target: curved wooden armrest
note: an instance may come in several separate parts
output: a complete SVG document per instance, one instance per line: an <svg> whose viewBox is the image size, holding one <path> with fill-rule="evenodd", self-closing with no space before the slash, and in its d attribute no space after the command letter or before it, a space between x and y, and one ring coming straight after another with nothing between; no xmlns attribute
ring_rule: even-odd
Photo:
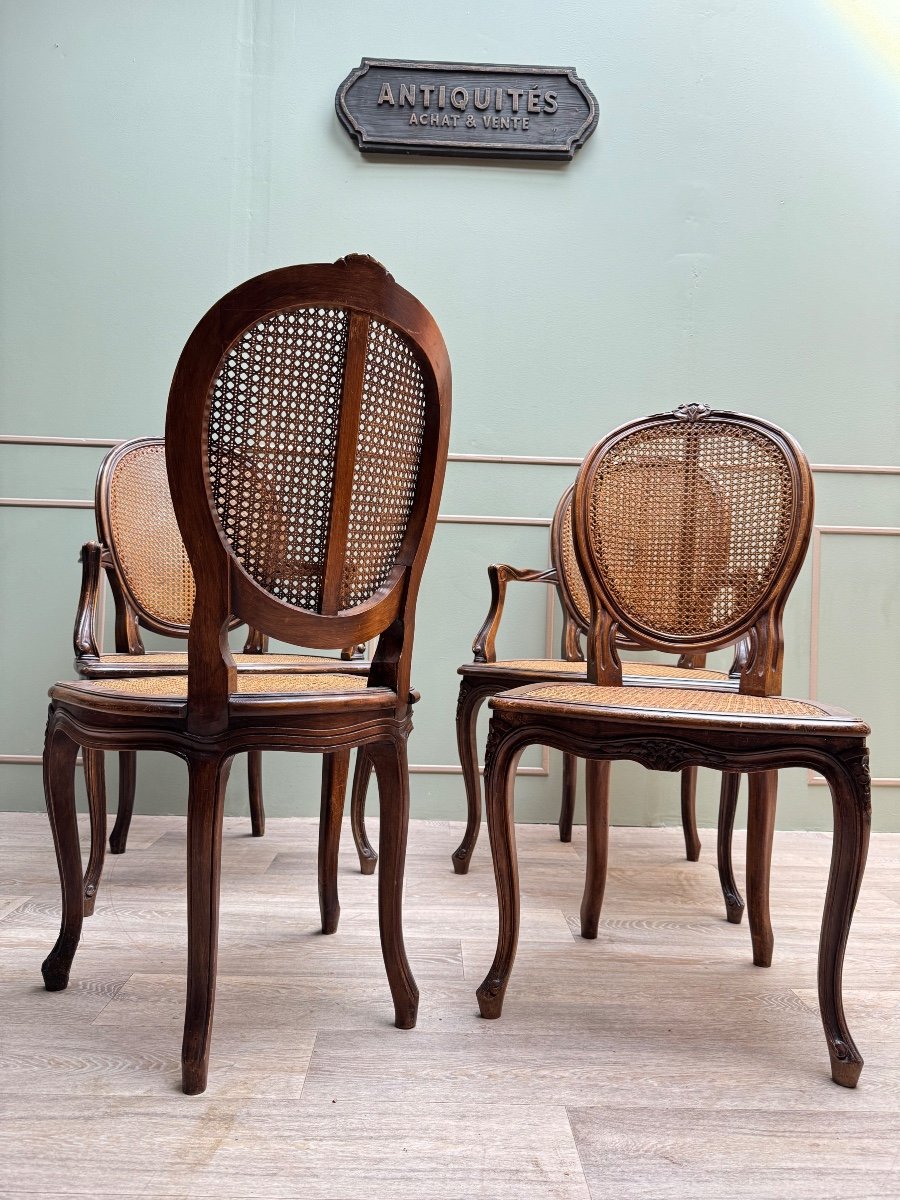
<svg viewBox="0 0 900 1200"><path fill-rule="evenodd" d="M493 564L487 567L491 588L491 604L486 618L475 638L472 645L474 661L488 663L496 661L495 641L505 602L506 586L509 581L522 582L541 582L556 585L558 581L556 570L552 568L541 570L519 569L506 564Z"/></svg>
<svg viewBox="0 0 900 1200"><path fill-rule="evenodd" d="M96 634L96 626L101 574L101 547L99 543L91 541L84 544L79 557L82 567L82 581L74 629L73 642L76 661L88 658L99 658L100 654Z"/></svg>

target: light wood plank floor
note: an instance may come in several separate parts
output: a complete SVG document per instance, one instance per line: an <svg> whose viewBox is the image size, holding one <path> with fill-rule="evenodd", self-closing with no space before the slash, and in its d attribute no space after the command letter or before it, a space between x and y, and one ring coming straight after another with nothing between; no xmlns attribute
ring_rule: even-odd
<svg viewBox="0 0 900 1200"><path fill-rule="evenodd" d="M218 997L208 1092L190 1099L178 1091L185 947L184 821L136 816L127 855L108 859L96 914L89 920L66 993L44 993L38 968L59 926L58 886L49 828L44 817L10 814L0 817L0 1193L4 1197L298 1197L327 1200L732 1197L900 1197L900 835L875 835L845 967L847 1019L867 1062L857 1091L832 1085L815 992L818 930L831 838L816 833L777 834L771 898L777 944L771 970L752 967L748 930L725 923L714 868L714 832L705 830L701 863L685 862L680 830L614 829L604 919L596 943L576 936L584 857L583 829L564 847L551 826L518 827L523 894L522 941L502 1020L480 1020L473 992L493 957L496 905L486 835L478 846L469 877L454 876L449 860L462 826L416 821L411 828L405 911L408 947L422 996L418 1029L396 1031L378 945L375 879L359 876L349 834L341 851L341 930L331 938L318 934L314 821L270 819L265 839L250 839L248 820L226 821Z"/></svg>

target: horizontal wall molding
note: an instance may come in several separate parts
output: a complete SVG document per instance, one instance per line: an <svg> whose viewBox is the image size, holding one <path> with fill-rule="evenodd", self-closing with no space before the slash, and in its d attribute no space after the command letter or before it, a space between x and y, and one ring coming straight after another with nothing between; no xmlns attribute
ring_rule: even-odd
<svg viewBox="0 0 900 1200"><path fill-rule="evenodd" d="M808 695L811 701L817 698L818 684L822 538L826 535L869 536L900 536L900 527L818 525L814 525L812 537L811 570L811 600ZM873 777L870 782L872 787L900 787L900 778L886 777ZM807 773L808 786L827 786L827 780L810 769Z"/></svg>
<svg viewBox="0 0 900 1200"><path fill-rule="evenodd" d="M492 464L578 467L582 463L582 458L563 456L520 455L477 453L451 453L447 456L449 462ZM22 435L0 435L0 444L84 448L111 448L121 444L125 439L83 438ZM812 472L819 473L870 474L900 474L900 466L863 464L811 464Z"/></svg>

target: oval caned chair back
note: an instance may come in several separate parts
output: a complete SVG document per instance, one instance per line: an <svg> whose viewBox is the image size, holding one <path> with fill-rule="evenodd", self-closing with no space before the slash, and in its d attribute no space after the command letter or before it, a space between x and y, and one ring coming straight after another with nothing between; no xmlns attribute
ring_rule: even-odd
<svg viewBox="0 0 900 1200"><path fill-rule="evenodd" d="M412 608L434 526L448 449L450 378L446 348L431 315L372 259L355 255L335 263L285 268L244 283L213 307L195 329L181 356L170 392L166 437L169 476L175 510L199 587L189 642L189 707L221 712L232 662L218 635L227 611L281 640L318 648L337 648L392 631L376 652L370 683L397 687L407 703Z"/></svg>
<svg viewBox="0 0 900 1200"><path fill-rule="evenodd" d="M805 455L781 429L754 418L693 405L630 424L608 436L586 457L576 484L574 521L579 560L599 605L589 642L598 664L613 662L604 646L623 633L658 649L712 650L750 634L749 655L741 676L741 690L765 695L779 689L782 653L781 613L809 541L812 518L812 481Z"/></svg>
<svg viewBox="0 0 900 1200"><path fill-rule="evenodd" d="M378 320L369 322L355 431L340 421L350 316L346 309L313 307L281 310L247 330L226 356L212 388L207 433L209 475L214 506L224 533L243 569L265 590L284 603L312 612L346 611L369 600L386 581L397 560L415 497L425 429L425 378L407 338ZM333 530L330 518L334 500L346 505L344 560L329 595L325 590L326 568ZM339 487L350 485L349 496L336 497L339 433L346 435L345 455L353 458L352 475L346 474Z"/></svg>
<svg viewBox="0 0 900 1200"><path fill-rule="evenodd" d="M590 627L590 603L587 588L576 556L572 527L572 504L574 489L574 483L562 495L553 516L551 529L550 550L551 563L557 575L560 596L565 612L576 625L580 632L585 632Z"/></svg>
<svg viewBox="0 0 900 1200"><path fill-rule="evenodd" d="M98 474L95 504L99 538L110 554L126 597L142 624L158 632L186 636L191 619L195 591L193 575L172 505L167 476L164 442L162 438L141 438L120 444L107 455Z"/></svg>

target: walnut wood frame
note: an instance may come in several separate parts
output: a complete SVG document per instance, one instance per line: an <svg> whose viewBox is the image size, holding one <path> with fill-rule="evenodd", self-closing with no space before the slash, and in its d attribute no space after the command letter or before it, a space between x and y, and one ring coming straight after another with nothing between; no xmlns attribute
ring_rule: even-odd
<svg viewBox="0 0 900 1200"><path fill-rule="evenodd" d="M495 641L501 624L508 582L539 582L555 586L564 617L560 656L568 662L584 662L581 639L590 629L590 615L581 610L564 570L564 531L574 492L574 483L560 497L551 524L550 547L551 567L543 570L519 569L503 563L488 566L491 595L490 609L472 644L474 662L459 667L461 678L456 715L457 744L467 797L467 823L463 839L451 857L455 872L465 875L481 828L481 795L476 737L477 716L484 702L493 696L535 681L534 673L497 665ZM739 924L745 905L735 881L732 858L732 838L740 776L726 771L722 780L718 820L717 863L728 922ZM701 847L696 818L697 767L688 765L681 773L681 814L687 860L698 861ZM560 841L571 842L577 775L577 758L564 752L561 808L558 825ZM678 665L686 670L705 667L706 654L680 653ZM647 649L642 643L621 635L617 645L626 650ZM729 675L735 689L744 653L739 649ZM574 683L580 677L569 671L560 671L546 677ZM636 685L652 681L637 675L626 682ZM667 680L654 678L653 683L664 685ZM678 686L693 686L689 679Z"/></svg>
<svg viewBox="0 0 900 1200"><path fill-rule="evenodd" d="M167 464L173 504L198 587L188 640L187 699L104 694L95 684L61 684L52 689L44 757L45 790L62 886L62 922L58 940L41 968L48 991L66 988L83 921L81 858L74 804L74 766L79 745L95 751L164 750L187 760L190 784L188 807L188 984L182 1057L182 1090L193 1095L206 1088L215 989L222 816L225 784L234 754L256 750L313 752L326 755L320 861L335 857L348 752L363 747L378 777L381 798L379 896L381 942L398 1028L414 1027L419 997L402 941L402 893L409 801L406 743L411 728L410 675L416 597L435 525L447 457L450 408L450 367L443 339L429 312L372 259L354 254L335 263L284 268L249 280L214 305L193 331L178 362L170 392L166 430ZM209 491L205 454L210 388L226 355L243 333L274 313L302 307L340 308L349 312L350 334L343 372L340 426L348 429L357 418L362 394L362 363L369 321L375 320L402 336L415 358L424 388L424 428L408 521L387 579L370 600L340 612L330 601L332 578L344 568L338 544L346 535L346 496L352 484L355 450L339 439L328 524L330 543L323 590L325 612L300 611L270 595L240 567L220 528ZM364 690L339 693L237 694L237 674L226 636L234 617L267 635L324 650L379 638ZM321 896L325 932L335 929L339 912L336 894Z"/></svg>
<svg viewBox="0 0 900 1200"><path fill-rule="evenodd" d="M582 937L595 938L604 878L606 764L624 757L654 770L681 770L690 765L747 773L751 781L748 838L749 917L755 963L767 966L773 949L768 915L768 852L774 824L774 780L778 768L797 766L820 771L831 788L835 830L819 948L818 985L822 1019L835 1083L854 1088L864 1063L847 1026L842 1001L842 970L847 939L864 869L871 822L870 783L865 723L843 711L816 703L820 717L777 715L777 704L755 715L645 709L629 704L615 642L618 631L669 648L659 631L639 626L628 611L613 607L601 564L587 532L593 478L611 447L632 430L674 420L715 420L750 428L778 444L791 468L795 505L786 550L761 597L727 629L692 638L697 653L749 635L740 664L740 693L751 696L777 696L783 652L781 614L808 545L813 509L812 478L804 454L781 429L752 418L691 406L628 425L608 436L585 458L576 483L573 517L576 547L591 599L592 623L588 645L588 680L622 692L615 704L536 699L533 688L522 688L494 699L486 757L488 821L500 912L500 929L494 962L476 994L483 1017L499 1018L514 959L519 928L519 889L513 818L514 769L523 750L531 744L549 745L588 760L589 790L586 881L581 913Z"/></svg>

